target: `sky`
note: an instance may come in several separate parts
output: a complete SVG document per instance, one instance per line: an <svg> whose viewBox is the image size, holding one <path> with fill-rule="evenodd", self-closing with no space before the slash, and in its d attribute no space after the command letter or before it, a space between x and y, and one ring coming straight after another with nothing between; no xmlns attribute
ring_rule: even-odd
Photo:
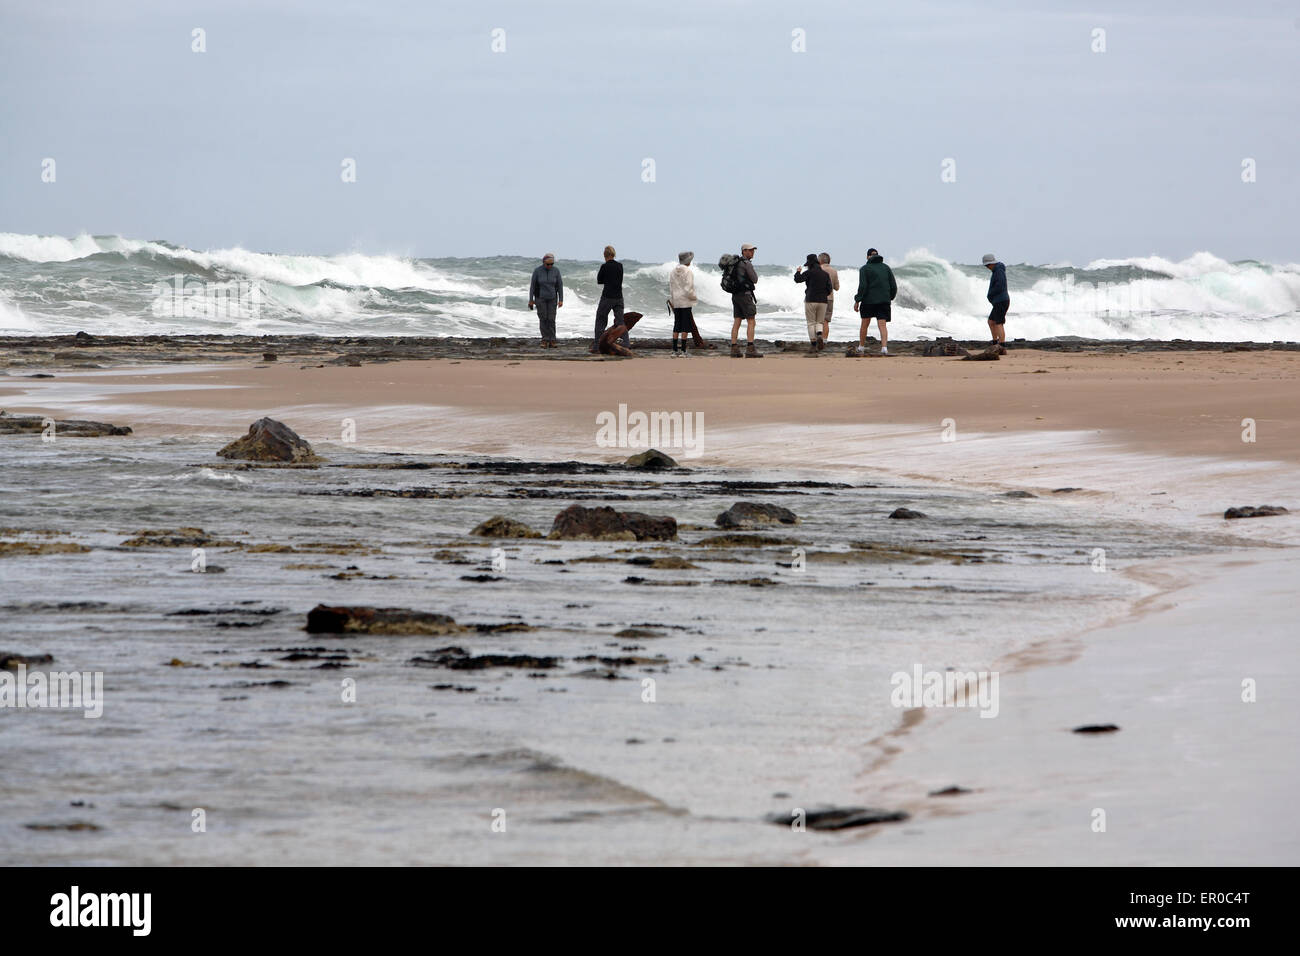
<svg viewBox="0 0 1300 956"><path fill-rule="evenodd" d="M1292 2L979 3L698 0L691 2L383 2L379 0L159 0L0 0L0 231L49 235L114 234L204 249L233 247L280 253L380 253L422 257L517 255L596 260L608 242L625 258L664 262L688 247L704 262L753 241L760 262L793 263L814 250L851 262L873 245L895 260L916 247L965 264L992 250L1004 261L1042 264L1209 251L1227 259L1300 262L1300 8ZM355 162L355 182L343 181L346 160Z"/></svg>

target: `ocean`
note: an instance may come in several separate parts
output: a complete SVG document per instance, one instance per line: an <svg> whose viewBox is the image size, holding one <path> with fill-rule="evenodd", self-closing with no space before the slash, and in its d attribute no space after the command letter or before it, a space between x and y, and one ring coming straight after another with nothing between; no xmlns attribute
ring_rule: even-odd
<svg viewBox="0 0 1300 956"><path fill-rule="evenodd" d="M423 259L353 253L317 256L256 252L238 248L198 251L164 241L83 235L71 238L0 233L0 335L177 333L387 335L474 337L536 334L536 320L526 307L529 276L537 261L517 256ZM1300 340L1300 264L1223 260L1203 251L1177 263L1157 257L1096 260L1085 265L1008 263L1008 279L1013 300L1008 338L1176 339L1269 342ZM889 260L900 283L890 334L899 339L985 337L987 271L979 265L949 262L922 249ZM758 259L759 336L765 338L804 338L803 287L791 281L795 263L771 264ZM672 326L664 303L674 258L664 263L625 261L625 307L647 315L639 333L666 336ZM595 281L597 261L558 260L568 294L556 321L561 337L589 335L600 290ZM730 300L720 287L715 251L696 254L697 321L707 336L730 333ZM850 306L859 260L835 257L842 284L831 337L853 338L858 328Z"/></svg>

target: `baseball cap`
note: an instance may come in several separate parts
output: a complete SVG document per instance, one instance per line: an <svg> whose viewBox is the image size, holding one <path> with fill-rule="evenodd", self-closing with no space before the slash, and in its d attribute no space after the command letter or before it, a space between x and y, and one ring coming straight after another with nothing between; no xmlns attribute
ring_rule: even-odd
<svg viewBox="0 0 1300 956"><path fill-rule="evenodd" d="M750 243L743 243L741 247L741 251L743 252L751 249L756 250L757 248L754 244Z"/></svg>

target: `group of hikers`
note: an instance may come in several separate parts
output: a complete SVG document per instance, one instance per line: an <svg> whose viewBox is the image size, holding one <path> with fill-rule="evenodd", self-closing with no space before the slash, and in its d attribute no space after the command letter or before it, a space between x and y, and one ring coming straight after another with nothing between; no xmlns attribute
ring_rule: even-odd
<svg viewBox="0 0 1300 956"><path fill-rule="evenodd" d="M601 289L590 353L631 356L629 331L644 316L624 309L622 264L616 260L616 250L607 244L596 280ZM744 242L739 255L724 255L719 262L722 289L732 295L733 321L730 342L731 357L762 358L755 345L757 273L752 261L758 247ZM847 352L850 357L864 356L870 321L875 318L881 340L880 355L888 357L888 325L898 285L893 272L876 248L869 248L866 263L858 269L858 286L853 305L860 318L858 345ZM829 253L808 254L805 263L796 269L793 280L805 286L805 313L811 355L818 355L826 348L836 292L840 290L839 272L831 266ZM697 349L717 347L701 338L692 310L698 301L692 268L693 252L679 252L677 265L670 274L667 306L673 317L672 357L687 357L687 339ZM553 254L548 252L531 276L528 307L537 311L543 348L556 348L555 311L563 305L563 282ZM991 252L982 256L982 264L991 272L987 298L992 307L988 319L992 347L1004 349L1006 316L1010 305L1005 266ZM742 353L738 337L742 322L746 324L746 346Z"/></svg>

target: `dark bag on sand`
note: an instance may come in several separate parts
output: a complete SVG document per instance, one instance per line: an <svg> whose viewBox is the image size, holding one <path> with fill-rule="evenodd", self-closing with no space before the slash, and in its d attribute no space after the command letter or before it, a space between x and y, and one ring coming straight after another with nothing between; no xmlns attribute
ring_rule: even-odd
<svg viewBox="0 0 1300 956"><path fill-rule="evenodd" d="M740 272L739 267L743 257L733 254L724 254L720 259L718 265L722 271L721 286L724 291L732 294L750 292L754 290L750 280Z"/></svg>

